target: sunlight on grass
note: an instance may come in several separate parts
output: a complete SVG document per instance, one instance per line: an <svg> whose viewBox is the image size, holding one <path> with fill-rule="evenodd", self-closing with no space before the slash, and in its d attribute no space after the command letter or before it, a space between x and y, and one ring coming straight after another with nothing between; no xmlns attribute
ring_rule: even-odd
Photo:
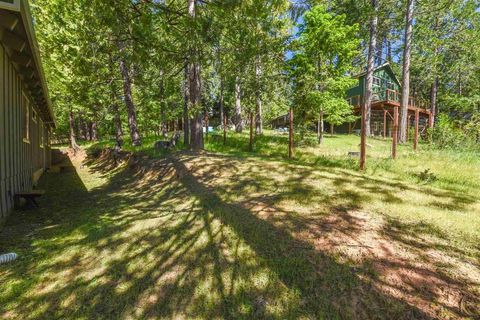
<svg viewBox="0 0 480 320"><path fill-rule="evenodd" d="M153 155L151 146L145 145L132 161L125 161L117 168L107 154L89 153L92 159L73 158L75 170L45 175L40 186L48 191L38 211L17 211L12 215L0 236L2 250L18 252L20 258L13 264L0 266L0 316L6 319L63 318L127 319L146 318L250 319L371 318L380 313L391 319L410 314L414 318L459 318L471 315L480 292L479 258L480 200L478 196L480 161L475 155L428 149L425 144L415 155L408 146L401 146L398 161L389 160L390 142L371 138L367 172L357 171L357 160L348 156L348 152L358 150L358 136L326 137L324 145L306 144L297 148L294 160L286 159L286 136L268 132L257 139L254 152L248 152L248 135L230 134L227 145L211 136L206 145L207 152L199 154L177 151ZM419 178L427 168L436 177L426 181ZM95 150L110 143L92 145ZM460 298L465 307L459 307Z"/></svg>

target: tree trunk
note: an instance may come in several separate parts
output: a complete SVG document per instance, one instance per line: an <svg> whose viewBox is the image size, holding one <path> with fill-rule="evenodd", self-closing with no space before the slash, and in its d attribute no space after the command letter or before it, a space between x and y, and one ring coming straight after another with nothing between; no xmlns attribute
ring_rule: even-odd
<svg viewBox="0 0 480 320"><path fill-rule="evenodd" d="M141 140L138 128L137 120L136 115L136 109L133 101L132 92L132 86L129 71L124 57L122 56L120 59L120 71L122 76L123 82L124 99L127 111L129 128L130 130L130 136L132 141L132 145L137 146L141 145ZM123 42L119 42L118 45L121 54L125 53L125 45Z"/></svg>
<svg viewBox="0 0 480 320"><path fill-rule="evenodd" d="M241 86L240 79L237 75L235 82L235 114L234 118L235 130L236 132L241 133L243 130L242 108L241 103Z"/></svg>
<svg viewBox="0 0 480 320"><path fill-rule="evenodd" d="M165 94L164 81L164 70L160 69L159 75L160 79L159 84L159 94L161 125L161 131L164 138L168 137L168 127L166 122L165 97L164 92Z"/></svg>
<svg viewBox="0 0 480 320"><path fill-rule="evenodd" d="M289 158L291 158L293 157L294 139L294 120L293 109L294 108L290 107L289 116Z"/></svg>
<svg viewBox="0 0 480 320"><path fill-rule="evenodd" d="M392 46L391 41L387 39L387 61L390 63L394 62L393 61L392 50Z"/></svg>
<svg viewBox="0 0 480 320"><path fill-rule="evenodd" d="M98 140L98 125L97 120L93 120L92 123L91 127L92 131L91 137L92 141L97 142Z"/></svg>
<svg viewBox="0 0 480 320"><path fill-rule="evenodd" d="M253 129L254 125L254 117L253 112L250 112L250 132L249 147L249 151L253 151L254 131Z"/></svg>
<svg viewBox="0 0 480 320"><path fill-rule="evenodd" d="M263 134L262 110L262 106L261 85L261 77L262 73L261 66L261 62L259 57L257 57L257 60L255 65L256 81L256 117L255 121L256 129L256 134L259 135Z"/></svg>
<svg viewBox="0 0 480 320"><path fill-rule="evenodd" d="M87 141L91 141L91 122L89 121L84 121L84 125L85 139Z"/></svg>
<svg viewBox="0 0 480 320"><path fill-rule="evenodd" d="M334 135L334 124L330 123L330 134L332 138Z"/></svg>
<svg viewBox="0 0 480 320"><path fill-rule="evenodd" d="M202 120L203 117L200 109L201 99L201 80L200 76L201 68L198 61L198 56L197 48L192 48L190 55L189 80L189 99L190 103L189 107L193 109L195 113L191 123L191 129L190 146L192 150L197 151L204 149ZM196 0L188 0L188 13L191 19L194 20L196 13Z"/></svg>
<svg viewBox="0 0 480 320"><path fill-rule="evenodd" d="M408 109L410 90L410 71L411 53L411 49L413 33L413 24L414 4L414 0L408 0L407 5L406 15L405 34L403 58L402 86L401 105L401 110L400 131L399 142L404 144L407 140L407 133Z"/></svg>
<svg viewBox="0 0 480 320"><path fill-rule="evenodd" d="M118 146L122 146L123 142L123 133L121 119L118 105L114 99L112 106L113 111L114 115L115 135L115 138Z"/></svg>
<svg viewBox="0 0 480 320"><path fill-rule="evenodd" d="M75 122L74 115L73 111L70 110L69 115L70 138L70 147L75 150L79 149L79 147L76 141L75 126Z"/></svg>
<svg viewBox="0 0 480 320"><path fill-rule="evenodd" d="M364 103L365 120L365 124L361 124L365 126L365 133L367 137L371 136L371 127L370 123L371 117L371 108L373 92L373 76L375 64L375 52L377 41L377 35L378 19L377 12L378 0L372 0L371 4L374 12L370 22L370 36L367 68L366 81Z"/></svg>
<svg viewBox="0 0 480 320"><path fill-rule="evenodd" d="M223 126L224 124L223 125L225 115L224 108L224 86L223 77L220 77L220 92L219 101L220 119L220 125Z"/></svg>
<svg viewBox="0 0 480 320"><path fill-rule="evenodd" d="M317 131L318 144L322 144L323 142L324 123L324 114L323 110L319 112L319 116L318 120Z"/></svg>
<svg viewBox="0 0 480 320"><path fill-rule="evenodd" d="M227 139L227 128L228 126L227 115L224 115L223 124L223 132L224 138L223 136L224 142L223 140L224 144L225 145L226 145Z"/></svg>
<svg viewBox="0 0 480 320"><path fill-rule="evenodd" d="M80 139L87 140L86 124L83 119L82 113L80 112L78 112L77 117L77 124L78 128L77 132L79 133Z"/></svg>
<svg viewBox="0 0 480 320"><path fill-rule="evenodd" d="M183 119L184 142L185 147L190 145L190 127L189 106L189 99L190 101L189 94L189 64L185 62L184 83L184 93L183 91L184 98Z"/></svg>
<svg viewBox="0 0 480 320"><path fill-rule="evenodd" d="M431 124L432 128L435 120L435 117L437 113L437 104L438 84L438 77L435 77L435 78L431 86L430 102L431 118Z"/></svg>

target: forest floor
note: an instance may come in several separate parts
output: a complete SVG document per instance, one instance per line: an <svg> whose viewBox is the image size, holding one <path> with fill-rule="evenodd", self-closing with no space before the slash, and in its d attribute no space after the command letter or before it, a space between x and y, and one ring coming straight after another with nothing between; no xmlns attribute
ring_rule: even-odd
<svg viewBox="0 0 480 320"><path fill-rule="evenodd" d="M480 156L474 153L430 150L423 144L415 154L408 145L400 147L398 161L389 160L390 145L388 141L370 139L368 169L364 174L357 171L357 160L347 156L348 152L358 150L359 138L354 136L327 136L322 147L309 142L297 147L295 159L285 159L287 136L268 132L256 142L255 152L248 152L248 135L230 136L225 147L220 138L209 137L205 152L198 154L181 151L160 155L147 148L123 155L120 165L116 166L109 151L98 151L105 143L91 147L89 152L71 157L62 172L45 174L39 187L48 191L40 201L40 210L16 210L0 231L0 252L18 252L19 260L0 267L0 318L9 319L376 319L479 319L480 312Z"/></svg>

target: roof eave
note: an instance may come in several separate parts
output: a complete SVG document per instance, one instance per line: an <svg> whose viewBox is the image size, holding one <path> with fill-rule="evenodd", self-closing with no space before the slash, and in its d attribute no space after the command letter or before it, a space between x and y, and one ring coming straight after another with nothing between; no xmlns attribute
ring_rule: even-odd
<svg viewBox="0 0 480 320"><path fill-rule="evenodd" d="M50 125L54 128L56 127L55 119L52 107L52 104L49 95L48 88L43 67L38 46L36 37L35 32L32 21L32 17L29 5L27 0L19 0L20 6L20 13L25 27L28 40L32 53L40 80L49 115L51 119Z"/></svg>

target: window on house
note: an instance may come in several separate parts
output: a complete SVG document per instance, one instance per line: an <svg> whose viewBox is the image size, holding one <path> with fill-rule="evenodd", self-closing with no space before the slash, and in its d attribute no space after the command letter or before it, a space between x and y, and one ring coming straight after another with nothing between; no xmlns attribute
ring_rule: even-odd
<svg viewBox="0 0 480 320"><path fill-rule="evenodd" d="M380 86L381 84L381 79L376 77L374 77L373 80L373 85L376 86Z"/></svg>
<svg viewBox="0 0 480 320"><path fill-rule="evenodd" d="M23 134L23 141L26 143L30 143L30 104L28 99L24 93L23 95L23 101L24 115Z"/></svg>
<svg viewBox="0 0 480 320"><path fill-rule="evenodd" d="M387 83L387 88L393 90L395 89L394 83L389 81Z"/></svg>

